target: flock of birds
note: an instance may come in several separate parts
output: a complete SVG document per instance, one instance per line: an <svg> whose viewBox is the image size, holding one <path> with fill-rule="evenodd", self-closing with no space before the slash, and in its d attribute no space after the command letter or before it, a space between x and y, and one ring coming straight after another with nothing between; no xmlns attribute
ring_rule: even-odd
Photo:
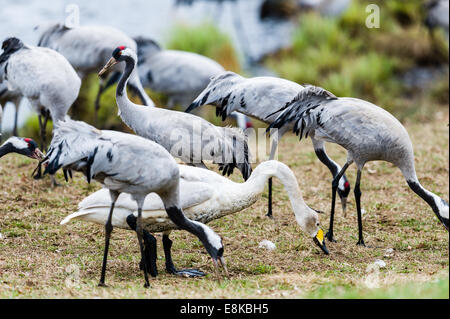
<svg viewBox="0 0 450 319"><path fill-rule="evenodd" d="M141 254L141 268L144 272L145 286L149 286L148 274L156 276L156 239L151 233L162 232L167 273L190 277L204 276L203 272L196 269L178 270L172 262L170 232L175 229L185 230L197 236L211 257L218 278L220 265L228 273L224 258L224 247L221 237L205 224L213 220L248 208L259 199L267 181L269 185L268 216L272 217L272 177L279 178L287 192L298 226L328 255L325 238L334 242L333 225L337 192L344 211L351 187L344 172L354 162L358 169L354 192L357 210L359 234L358 245L364 245L361 215L360 182L364 165L369 161L380 160L391 162L400 169L411 189L426 202L448 231L449 207L446 201L423 187L416 176L412 143L406 130L396 118L380 107L357 98L337 97L321 87L299 85L290 81L274 77L246 78L226 70L213 60L193 53L163 49L153 40L141 37L134 40L115 28L100 26L82 26L70 28L58 23L39 28L40 38L37 46L24 44L19 38L11 37L3 42L0 57L0 103L12 102L17 106L22 98L26 98L38 114L41 131L41 151L32 139L12 136L0 146L0 157L13 152L39 160L37 178L50 173L54 185L56 172L61 168L67 181L74 171L83 172L89 182L93 179L101 183L103 188L84 199L79 205L78 211L66 217L61 224L77 219L105 225L105 242L100 284L104 286L110 238L114 227L136 231ZM294 173L283 163L273 160L280 137L292 130L300 139L310 137L319 160L328 167L333 177L330 225L326 236L319 225L319 213L304 202ZM100 130L84 122L73 120L66 114L78 96L82 80L92 72L99 73L100 86L95 103L96 113L99 109L101 93L117 81L116 98L119 118L137 135L108 130ZM277 129L278 135L272 146L270 159L252 169L247 137L243 130L250 125L249 117L268 123L267 132L272 134ZM230 116L236 117L239 128L218 127L191 112L202 105L212 105L223 120ZM186 108L186 112L157 108L145 91L144 86L169 96L169 107L180 105ZM347 150L347 160L343 168L327 156L325 142L335 143ZM48 119L53 120L53 135L48 149L45 130ZM237 183L226 178L237 168L246 182ZM144 105L134 104L128 97L126 88L137 94ZM206 160L218 165L224 176L207 169ZM175 156L187 165L176 164ZM15 122L14 135L18 134ZM179 139L173 140L174 132Z"/></svg>

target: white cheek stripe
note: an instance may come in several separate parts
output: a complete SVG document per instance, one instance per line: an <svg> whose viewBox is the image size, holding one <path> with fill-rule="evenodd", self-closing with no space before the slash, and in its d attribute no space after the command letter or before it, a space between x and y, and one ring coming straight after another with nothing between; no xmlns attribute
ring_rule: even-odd
<svg viewBox="0 0 450 319"><path fill-rule="evenodd" d="M444 204L440 198L437 200L436 200L439 211L441 216L447 219L449 219L449 207L445 205Z"/></svg>
<svg viewBox="0 0 450 319"><path fill-rule="evenodd" d="M223 247L221 240L221 238L209 227L204 224L201 223L196 221L191 221L201 227L202 227L205 232L207 238L210 243L214 248L219 249Z"/></svg>
<svg viewBox="0 0 450 319"><path fill-rule="evenodd" d="M28 148L28 143L23 140L16 137L11 137L7 142L9 141L16 149L24 149Z"/></svg>

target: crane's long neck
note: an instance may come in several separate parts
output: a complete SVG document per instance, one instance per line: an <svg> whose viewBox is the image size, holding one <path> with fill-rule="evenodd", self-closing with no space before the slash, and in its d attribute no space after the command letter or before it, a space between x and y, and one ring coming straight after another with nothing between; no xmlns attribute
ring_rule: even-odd
<svg viewBox="0 0 450 319"><path fill-rule="evenodd" d="M239 187L238 190L242 196L250 197L260 195L264 190L264 188L269 178L274 177L278 178L282 183L289 197L296 220L303 230L305 230L306 221L311 214L316 214L304 201L302 196L294 173L283 163L276 161L266 161L257 166L248 180Z"/></svg>
<svg viewBox="0 0 450 319"><path fill-rule="evenodd" d="M2 146L0 146L0 158L14 151L12 149L10 145L10 144L6 144Z"/></svg>
<svg viewBox="0 0 450 319"><path fill-rule="evenodd" d="M128 97L126 89L129 80L135 70L136 63L134 59L130 57L125 57L125 68L117 86L116 93L116 100L119 110L118 114L127 125L133 130L137 133L139 130L139 124L143 122L142 119L142 112L145 108L145 112L148 112L154 108L151 107L147 109L143 106L138 105L131 102Z"/></svg>
<svg viewBox="0 0 450 319"><path fill-rule="evenodd" d="M123 105L131 104L131 102L128 98L126 90L126 87L131 75L134 70L135 66L135 62L131 57L127 57L125 60L125 68L117 86L116 92L116 96L119 107L120 109L122 105L119 105L119 100L121 101Z"/></svg>
<svg viewBox="0 0 450 319"><path fill-rule="evenodd" d="M118 95L125 96L128 100L126 89L127 85L133 92L138 95L142 102L147 106L154 107L155 105L151 99L146 93L140 81L135 69L136 67L136 59L130 56L126 56L124 60L125 60L126 66L121 78L120 79L116 93L116 98Z"/></svg>
<svg viewBox="0 0 450 319"><path fill-rule="evenodd" d="M447 230L449 229L449 205L446 201L435 194L429 191L422 186L417 178L415 170L413 165L405 165L408 167L401 169L404 176L410 188L428 204L441 222L442 222Z"/></svg>

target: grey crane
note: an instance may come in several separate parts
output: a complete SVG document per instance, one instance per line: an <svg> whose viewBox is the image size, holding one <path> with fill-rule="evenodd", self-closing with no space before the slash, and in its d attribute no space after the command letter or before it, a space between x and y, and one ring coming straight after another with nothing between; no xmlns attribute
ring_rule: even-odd
<svg viewBox="0 0 450 319"><path fill-rule="evenodd" d="M174 156L191 165L206 168L203 161L210 160L218 164L224 175L230 175L235 167L239 169L246 180L251 175L251 169L247 138L241 130L215 126L202 118L191 114L153 107L145 107L133 103L128 99L125 87L128 80L135 68L137 61L136 53L130 48L120 46L114 50L111 58L101 71L100 75L119 62L124 62L125 68L117 87L116 100L120 116L126 125L139 135L154 141L161 145Z"/></svg>
<svg viewBox="0 0 450 319"><path fill-rule="evenodd" d="M356 203L358 219L358 245L364 245L360 201L361 196L360 185L361 176L364 165L369 161L381 160L389 162L395 165L400 169L410 188L428 204L447 230L449 226L449 207L446 201L423 187L417 178L414 163L414 156L412 143L406 130L400 122L388 112L373 104L363 100L348 97L338 98L324 89L314 86L308 86L303 90L289 103L274 113L280 113L268 129L289 126L301 138L308 135L320 140L338 144L347 150L347 161L332 182L332 198L330 226L327 236L329 240L333 242L333 224L336 193L338 182L349 166L354 162L357 167L357 174L354 192Z"/></svg>
<svg viewBox="0 0 450 319"><path fill-rule="evenodd" d="M15 136L17 135L18 115L18 110L22 97L20 93L16 91L12 91L8 90L7 84L4 82L0 82L0 105L5 105L9 102L13 104L15 108L15 114L13 130L13 135ZM1 132L1 121L0 123L0 134ZM0 143L1 141L1 135L0 137Z"/></svg>
<svg viewBox="0 0 450 319"><path fill-rule="evenodd" d="M205 223L242 210L249 207L259 200L269 177L276 177L282 182L289 197L296 221L307 236L313 239L314 243L320 247L324 253L329 254L324 241L324 231L320 228L318 212L308 206L304 201L294 174L287 165L277 161L266 161L258 165L248 180L244 183L236 183L212 171L180 164L180 198L183 211L188 218ZM191 277L203 275L197 271L182 270L178 271L173 264L171 253L172 242L169 237L170 232L176 227L168 218L164 210L163 204L157 195L153 194L146 197L143 208L143 228L149 232L163 232L163 246L166 259L166 269L168 273ZM64 218L61 224L65 224L74 219L78 219L100 224L104 224L107 219L109 208L109 195L107 189L102 189L85 198L78 206L78 211ZM118 210L113 221L113 226L125 229L134 229L137 207L131 196L125 194L115 203ZM153 242L153 245L146 246L148 259L148 263L156 276L156 239L148 233L148 242Z"/></svg>
<svg viewBox="0 0 450 319"><path fill-rule="evenodd" d="M207 86L211 78L226 71L219 63L205 56L195 53L177 50L163 50L160 45L152 39L143 37L135 38L138 49L138 71L140 79L144 87L147 87L156 92L160 92L168 96L168 100L167 107L172 108L177 104L186 109L190 104ZM231 115L236 121L238 125L242 130L252 125L248 118L244 115L233 111Z"/></svg>
<svg viewBox="0 0 450 319"><path fill-rule="evenodd" d="M31 105L38 115L41 134L41 149L46 150L46 128L47 122L50 117L54 121L63 119L66 115L69 109L78 96L81 83L80 79L70 64L62 55L55 51L50 49L25 45L22 41L14 37L6 39L2 44L3 53L0 56L0 82L6 82L9 90L20 93L20 95L28 99Z"/></svg>
<svg viewBox="0 0 450 319"><path fill-rule="evenodd" d="M106 62L110 56L111 48L121 45L125 45L136 50L137 46L134 40L118 29L108 26L81 26L69 28L61 24L53 24L43 28L38 45L44 47L48 47L57 51L67 58L83 80L89 73L96 73ZM143 88L137 73L132 72L128 86L134 93L136 93L145 105L154 106L154 104L148 96ZM95 103L95 117L94 122L97 123L97 115L100 104L100 98L105 89L118 79L113 77L115 72L107 72L100 79L100 84ZM124 67L118 66L110 71L121 71Z"/></svg>
<svg viewBox="0 0 450 319"><path fill-rule="evenodd" d="M278 105L283 105L291 101L304 87L294 82L279 78L273 77L263 77L245 78L233 72L226 72L211 79L210 83L207 87L192 103L186 111L189 112L202 105L210 105L216 107L216 114L220 116L224 119L232 112L239 112L269 124L275 120L276 116L270 114L275 111ZM324 142L311 136L315 152L320 161L328 167L334 178L339 172L341 167L327 156L325 149ZM350 191L350 185L345 175L343 175L339 182L338 191L341 201L343 210L345 215L347 197ZM279 140L291 127L287 126L279 129L271 147L270 159L274 159ZM269 204L267 216L272 217L272 180L269 178Z"/></svg>
<svg viewBox="0 0 450 319"><path fill-rule="evenodd" d="M46 167L44 174L48 173L55 174L61 167L66 175L73 170L83 172L89 183L93 178L103 184L109 191L111 202L111 206L105 226L105 243L102 270L99 285L104 287L109 243L113 228L112 221L115 204L121 193L129 193L137 204L138 210L136 229L141 255L144 261L144 267L145 287L149 287L146 262L144 256L142 209L146 196L150 193L155 193L161 198L165 210L170 219L176 226L197 236L212 258L217 273L219 262L227 271L223 257L223 246L221 238L209 227L199 222L190 220L184 216L180 203L179 184L179 169L173 157L161 146L147 139L134 135L115 131L99 130L83 122L75 121L67 118L63 121L57 122L52 141L47 155L43 162Z"/></svg>

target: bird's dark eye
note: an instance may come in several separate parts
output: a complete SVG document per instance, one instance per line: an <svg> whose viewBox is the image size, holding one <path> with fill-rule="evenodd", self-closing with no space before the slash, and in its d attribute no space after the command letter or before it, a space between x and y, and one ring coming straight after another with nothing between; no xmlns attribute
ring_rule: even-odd
<svg viewBox="0 0 450 319"><path fill-rule="evenodd" d="M316 226L319 226L319 223L317 223Z"/></svg>

